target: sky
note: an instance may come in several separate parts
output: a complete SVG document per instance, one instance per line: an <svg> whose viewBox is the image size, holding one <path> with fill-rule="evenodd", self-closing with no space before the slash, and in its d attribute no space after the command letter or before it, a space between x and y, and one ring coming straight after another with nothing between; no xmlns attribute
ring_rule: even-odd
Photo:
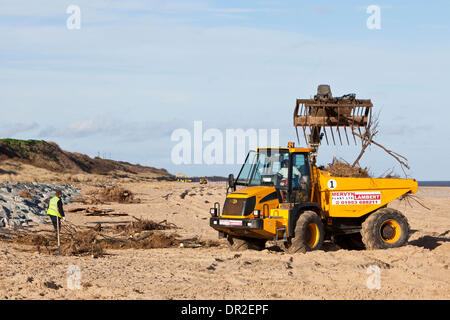
<svg viewBox="0 0 450 320"><path fill-rule="evenodd" d="M193 133L194 121L202 121L203 129L278 129L281 144L296 140L292 117L296 99L314 96L318 84L330 84L334 97L353 92L358 98L371 99L380 124L376 141L406 157L411 168L406 175L419 180L450 180L447 163L450 158L449 133L450 101L448 97L450 66L450 3L446 1L281 1L133 0L128 1L108 0L0 0L0 137L55 141L65 150L168 169L173 174L180 172L192 176L238 174L239 165L175 164L170 153L177 143L170 138L175 130L184 128ZM404 176L397 161L373 145L360 160L376 177L390 170ZM358 145L320 146L318 164L327 164L336 156L352 163L360 151ZM380 9L380 29L368 29L368 5L377 5ZM80 8L80 29L69 29L67 25L74 12L66 12L71 4Z"/></svg>

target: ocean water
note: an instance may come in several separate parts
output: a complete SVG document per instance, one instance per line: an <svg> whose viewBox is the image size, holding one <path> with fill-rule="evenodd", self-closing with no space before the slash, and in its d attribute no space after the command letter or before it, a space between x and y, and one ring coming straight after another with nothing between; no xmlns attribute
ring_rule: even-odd
<svg viewBox="0 0 450 320"><path fill-rule="evenodd" d="M426 186L443 187L450 187L450 181L418 181L419 186Z"/></svg>

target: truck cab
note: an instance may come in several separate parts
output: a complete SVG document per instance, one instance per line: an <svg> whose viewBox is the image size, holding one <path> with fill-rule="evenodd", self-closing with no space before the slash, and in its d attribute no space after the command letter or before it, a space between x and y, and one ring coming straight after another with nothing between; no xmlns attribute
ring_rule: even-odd
<svg viewBox="0 0 450 320"><path fill-rule="evenodd" d="M236 179L231 174L226 199L221 212L218 203L211 210L210 226L219 231L219 237L227 237L229 241L245 238L252 243L261 245L266 240L287 240L289 233L289 220L294 218L290 212L297 211L299 207L312 208L319 213L320 207L311 201L313 189L312 176L312 167L309 160L310 148L296 148L290 143L287 148L259 148L255 151L250 151Z"/></svg>
<svg viewBox="0 0 450 320"><path fill-rule="evenodd" d="M293 148L262 148L249 153L234 183L234 190L238 185L245 188L252 187L261 187L261 192L275 190L280 203L288 203L309 202L311 195L311 167L309 161L309 149Z"/></svg>

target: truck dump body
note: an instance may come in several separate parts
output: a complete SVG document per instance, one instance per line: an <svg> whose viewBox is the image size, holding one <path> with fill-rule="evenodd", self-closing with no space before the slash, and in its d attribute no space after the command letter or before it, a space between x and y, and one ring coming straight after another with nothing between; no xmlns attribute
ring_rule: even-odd
<svg viewBox="0 0 450 320"><path fill-rule="evenodd" d="M338 177L331 176L327 171L318 170L318 190L320 202L323 212L326 217L350 217L355 218L363 216L380 208L385 206L390 202L398 198L407 193L417 193L418 184L416 180L412 179L368 178Z"/></svg>

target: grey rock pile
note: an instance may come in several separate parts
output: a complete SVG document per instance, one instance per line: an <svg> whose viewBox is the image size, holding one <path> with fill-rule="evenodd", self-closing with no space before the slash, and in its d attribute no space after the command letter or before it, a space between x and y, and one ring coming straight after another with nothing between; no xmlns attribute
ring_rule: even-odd
<svg viewBox="0 0 450 320"><path fill-rule="evenodd" d="M0 227L11 226L16 226L32 222L39 223L47 222L46 213L48 200L55 195L56 190L61 190L63 194L62 200L64 205L69 203L74 196L80 196L80 190L73 185L63 184L37 183L27 182L10 182L6 183L0 183ZM29 192L31 199L19 195L22 192Z"/></svg>

